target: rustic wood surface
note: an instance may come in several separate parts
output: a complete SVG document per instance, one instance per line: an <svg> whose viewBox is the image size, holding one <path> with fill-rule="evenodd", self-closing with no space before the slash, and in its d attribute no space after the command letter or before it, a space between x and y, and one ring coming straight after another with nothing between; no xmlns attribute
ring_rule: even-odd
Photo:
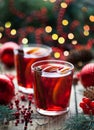
<svg viewBox="0 0 94 130"><path fill-rule="evenodd" d="M43 116L37 113L36 110L35 106L33 104L32 107L34 112L32 116L32 121L33 121L32 123L33 125L28 124L28 126L27 130L63 130L63 124L66 119L67 121L67 119L71 114L75 114L75 102L74 93L74 89L72 85L72 89L70 103L70 109L68 113L58 116L53 117ZM16 126L14 125L14 121L12 121L8 124L10 125L5 126L1 125L3 126L0 126L0 130L24 130L24 124L18 124L18 126ZM80 112L82 110L79 107L79 103L81 100L83 96L83 87L80 83L79 81L78 84L76 87L77 103L78 107L77 107ZM10 70L12 71L6 71L7 74L11 73L15 75L16 75L14 70ZM16 89L17 87L17 85L16 80L15 78L14 82Z"/></svg>

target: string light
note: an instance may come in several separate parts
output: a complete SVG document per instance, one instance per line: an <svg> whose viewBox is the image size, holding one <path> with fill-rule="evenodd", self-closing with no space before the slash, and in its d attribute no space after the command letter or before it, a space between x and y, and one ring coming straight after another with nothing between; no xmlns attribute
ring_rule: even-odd
<svg viewBox="0 0 94 130"><path fill-rule="evenodd" d="M72 43L74 45L78 44L77 43L77 40L73 40Z"/></svg>
<svg viewBox="0 0 94 130"><path fill-rule="evenodd" d="M68 36L69 39L73 39L74 38L74 34L73 33L69 33Z"/></svg>
<svg viewBox="0 0 94 130"><path fill-rule="evenodd" d="M59 44L63 44L65 41L66 40L62 37L58 37L60 38L58 40Z"/></svg>
<svg viewBox="0 0 94 130"><path fill-rule="evenodd" d="M93 22L94 22L94 15L91 15L89 18L90 21Z"/></svg>
<svg viewBox="0 0 94 130"><path fill-rule="evenodd" d="M85 36L88 36L89 35L89 31L85 31L83 32Z"/></svg>
<svg viewBox="0 0 94 130"><path fill-rule="evenodd" d="M0 26L0 31L3 32L4 31L4 27Z"/></svg>
<svg viewBox="0 0 94 130"><path fill-rule="evenodd" d="M2 33L0 33L0 38L2 38Z"/></svg>
<svg viewBox="0 0 94 130"><path fill-rule="evenodd" d="M6 22L5 25L6 28L10 28L11 26L11 22Z"/></svg>
<svg viewBox="0 0 94 130"><path fill-rule="evenodd" d="M22 40L22 44L27 44L28 43L28 39L27 38L23 38Z"/></svg>
<svg viewBox="0 0 94 130"><path fill-rule="evenodd" d="M48 33L52 32L52 27L50 26L46 26L45 29L46 32Z"/></svg>
<svg viewBox="0 0 94 130"><path fill-rule="evenodd" d="M58 35L56 34L52 34L52 38L53 40L57 40L58 39Z"/></svg>
<svg viewBox="0 0 94 130"><path fill-rule="evenodd" d="M82 7L82 11L85 12L89 11L88 10L86 7Z"/></svg>
<svg viewBox="0 0 94 130"><path fill-rule="evenodd" d="M55 58L60 58L60 53L59 52L55 52L54 55Z"/></svg>
<svg viewBox="0 0 94 130"><path fill-rule="evenodd" d="M62 25L67 26L69 22L67 22L69 21L65 19L63 20L62 21Z"/></svg>
<svg viewBox="0 0 94 130"><path fill-rule="evenodd" d="M69 55L69 51L64 51L64 56L68 56Z"/></svg>
<svg viewBox="0 0 94 130"><path fill-rule="evenodd" d="M68 5L66 4L68 3L62 2L61 5L62 8L67 8Z"/></svg>
<svg viewBox="0 0 94 130"><path fill-rule="evenodd" d="M86 25L82 28L86 31L89 31L90 29L91 28L87 25Z"/></svg>
<svg viewBox="0 0 94 130"><path fill-rule="evenodd" d="M52 3L56 2L56 0L48 0Z"/></svg>
<svg viewBox="0 0 94 130"><path fill-rule="evenodd" d="M16 30L14 29L11 30L11 35L16 35Z"/></svg>

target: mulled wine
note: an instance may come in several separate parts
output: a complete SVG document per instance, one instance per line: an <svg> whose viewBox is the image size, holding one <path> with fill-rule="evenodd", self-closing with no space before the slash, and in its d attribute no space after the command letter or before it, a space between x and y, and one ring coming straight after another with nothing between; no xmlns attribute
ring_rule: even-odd
<svg viewBox="0 0 94 130"><path fill-rule="evenodd" d="M24 46L20 48L14 50L14 56L15 54L14 58L15 60L15 65L17 73L17 78L19 89L19 91L21 91L25 93L33 93L32 78L31 67L32 63L34 63L36 61L45 59L49 59L50 57L51 51L52 51L50 47L42 45L32 44L30 45L32 46Z"/></svg>
<svg viewBox="0 0 94 130"><path fill-rule="evenodd" d="M68 111L69 109L70 99L72 83L73 78L73 74L74 66L70 63L65 61L55 60L42 60L44 61L39 61L34 63L31 67L33 75L34 92L36 107L38 112L45 115L53 116L62 114Z"/></svg>

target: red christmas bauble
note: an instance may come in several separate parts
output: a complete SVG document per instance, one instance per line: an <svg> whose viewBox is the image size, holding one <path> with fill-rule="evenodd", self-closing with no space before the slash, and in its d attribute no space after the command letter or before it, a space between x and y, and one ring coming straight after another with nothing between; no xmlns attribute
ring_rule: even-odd
<svg viewBox="0 0 94 130"><path fill-rule="evenodd" d="M0 58L1 62L5 64L6 66L10 67L14 66L14 55L13 50L19 47L18 46L16 43L12 42L7 42L3 44L0 49Z"/></svg>
<svg viewBox="0 0 94 130"><path fill-rule="evenodd" d="M0 74L0 104L6 105L10 103L13 98L15 94L15 88L13 83L11 79L7 76L3 74Z"/></svg>
<svg viewBox="0 0 94 130"><path fill-rule="evenodd" d="M85 65L82 69L79 74L79 78L82 84L85 88L87 87L94 86L94 63L89 63Z"/></svg>

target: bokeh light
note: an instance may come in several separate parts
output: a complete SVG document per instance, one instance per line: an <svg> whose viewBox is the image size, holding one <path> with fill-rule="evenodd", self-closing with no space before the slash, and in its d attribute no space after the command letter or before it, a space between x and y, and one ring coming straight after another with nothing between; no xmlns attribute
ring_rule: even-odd
<svg viewBox="0 0 94 130"><path fill-rule="evenodd" d="M14 29L11 30L11 35L16 35L16 30Z"/></svg>
<svg viewBox="0 0 94 130"><path fill-rule="evenodd" d="M27 44L28 43L28 39L27 38L23 38L22 40L22 44Z"/></svg>
<svg viewBox="0 0 94 130"><path fill-rule="evenodd" d="M60 37L59 36L58 41L59 44L63 44L65 41L66 40L62 37Z"/></svg>
<svg viewBox="0 0 94 130"><path fill-rule="evenodd" d="M77 40L73 40L72 43L74 45L76 45L78 43Z"/></svg>
<svg viewBox="0 0 94 130"><path fill-rule="evenodd" d="M59 52L55 52L54 55L55 58L60 58L60 53Z"/></svg>
<svg viewBox="0 0 94 130"><path fill-rule="evenodd" d="M56 2L56 0L48 0L52 3Z"/></svg>
<svg viewBox="0 0 94 130"><path fill-rule="evenodd" d="M64 56L68 56L69 55L69 51L64 51Z"/></svg>
<svg viewBox="0 0 94 130"><path fill-rule="evenodd" d="M2 26L0 26L0 31L3 32L4 31L4 27Z"/></svg>
<svg viewBox="0 0 94 130"><path fill-rule="evenodd" d="M45 30L47 33L51 33L52 31L52 27L51 26L47 26L46 25Z"/></svg>
<svg viewBox="0 0 94 130"><path fill-rule="evenodd" d="M74 34L73 33L69 33L68 36L69 39L73 39L74 38Z"/></svg>
<svg viewBox="0 0 94 130"><path fill-rule="evenodd" d="M89 31L85 31L83 32L85 36L88 36L89 35Z"/></svg>
<svg viewBox="0 0 94 130"><path fill-rule="evenodd" d="M10 28L11 26L11 22L6 22L5 25L6 28Z"/></svg>
<svg viewBox="0 0 94 130"><path fill-rule="evenodd" d="M90 21L93 22L94 22L94 15L91 15L89 18Z"/></svg>
<svg viewBox="0 0 94 130"><path fill-rule="evenodd" d="M67 8L67 3L63 2L61 4L62 9L63 8Z"/></svg>
<svg viewBox="0 0 94 130"><path fill-rule="evenodd" d="M62 21L62 25L67 26L69 22L67 22L69 21L65 19L63 20Z"/></svg>
<svg viewBox="0 0 94 130"><path fill-rule="evenodd" d="M3 33L0 33L0 37L1 39L3 35L1 34Z"/></svg>
<svg viewBox="0 0 94 130"><path fill-rule="evenodd" d="M91 28L87 25L83 25L85 26L83 27L85 31L89 31L90 29Z"/></svg>
<svg viewBox="0 0 94 130"><path fill-rule="evenodd" d="M56 34L52 34L52 38L53 40L57 40L58 39L58 35Z"/></svg>

